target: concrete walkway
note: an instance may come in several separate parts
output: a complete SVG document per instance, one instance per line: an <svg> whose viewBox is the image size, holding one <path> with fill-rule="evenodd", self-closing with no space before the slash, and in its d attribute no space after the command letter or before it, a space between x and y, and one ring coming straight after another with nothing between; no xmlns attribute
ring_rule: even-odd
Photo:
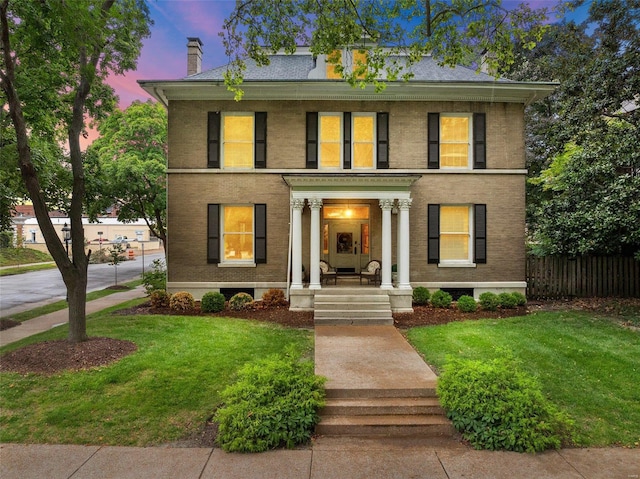
<svg viewBox="0 0 640 479"><path fill-rule="evenodd" d="M533 455L505 452L475 451L452 439L364 439L319 437L307 449L279 450L258 454L232 454L209 448L132 447L0 444L0 479L211 479L215 478L236 479L268 478L281 479L340 479L417 478L424 479L487 478L640 479L640 449L607 448L597 449L566 449ZM316 362L318 372L327 375L332 388L361 388L380 387L381 381L396 388L417 384L435 385L435 375L393 327L356 330L351 327L318 327L316 331ZM11 329L2 332L2 345L66 322L68 314L65 310L31 320L24 325L21 333L11 340L7 336ZM143 295L141 288L108 296L87 304L87 312L94 312ZM386 364L384 373L379 375L381 364Z"/></svg>
<svg viewBox="0 0 640 479"><path fill-rule="evenodd" d="M64 309L22 322L20 325L0 332L0 347L14 342L35 334L39 333L68 322L68 309ZM143 286L139 286L136 288L116 293L91 301L87 302L86 307L86 313L87 315L133 299L145 297Z"/></svg>
<svg viewBox="0 0 640 479"><path fill-rule="evenodd" d="M640 474L640 450L616 448L606 449L566 449L533 455L507 452L475 451L460 445L454 446L422 445L409 442L394 443L358 441L342 441L319 439L310 449L280 450L257 454L232 454L209 448L121 447L0 444L0 478L5 479L210 479L218 478L233 479L342 479L397 479L406 478L435 479L477 478L510 479L528 478L597 479L637 479Z"/></svg>

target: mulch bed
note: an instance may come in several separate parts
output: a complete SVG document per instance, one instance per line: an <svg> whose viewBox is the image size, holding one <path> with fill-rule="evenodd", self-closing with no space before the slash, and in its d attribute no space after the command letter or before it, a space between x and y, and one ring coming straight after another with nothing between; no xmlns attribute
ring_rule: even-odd
<svg viewBox="0 0 640 479"><path fill-rule="evenodd" d="M32 373L39 373L47 375L51 375L64 370L83 370L110 364L136 351L137 347L134 342L104 337L93 337L81 343L75 343L65 340L46 341L32 344L6 354L0 358L0 371L9 371L23 374Z"/></svg>
<svg viewBox="0 0 640 479"><path fill-rule="evenodd" d="M107 365L136 351L135 343L109 338L90 338L87 342L76 344L63 340L42 342L23 347L0 357L0 371L13 371L23 374L29 373L54 374L63 370L78 370ZM640 314L640 298L622 299L593 298L588 299L529 302L526 307L494 311L479 310L473 313L463 313L454 308L444 309L427 306L414 306L414 313L397 313L393 315L395 327L403 330L419 326L436 325L459 321L522 316L534 311L580 309L602 314L614 318L618 315L626 314L630 311L636 311ZM199 303L196 303L196 309L188 315L218 317L233 317L277 324L287 327L313 329L313 311L289 311L287 306L263 308L258 306L240 311L225 310L219 313L201 313ZM175 315L186 315L167 309L153 308L149 302L113 313L123 315L147 315L152 314ZM0 324L3 329L20 323L5 318Z"/></svg>

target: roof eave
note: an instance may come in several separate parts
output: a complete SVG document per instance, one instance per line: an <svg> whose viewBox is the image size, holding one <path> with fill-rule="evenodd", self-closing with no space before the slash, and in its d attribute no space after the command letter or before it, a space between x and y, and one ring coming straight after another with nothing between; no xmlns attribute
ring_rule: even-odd
<svg viewBox="0 0 640 479"><path fill-rule="evenodd" d="M354 100L377 101L456 101L499 102L530 104L547 96L554 91L558 83L523 82L429 81L388 82L384 91L376 93L372 85L362 89L352 87L344 81L311 80L273 81L248 80L243 83L244 100ZM223 80L142 80L137 81L143 89L166 106L171 100L234 100L234 95L226 87Z"/></svg>

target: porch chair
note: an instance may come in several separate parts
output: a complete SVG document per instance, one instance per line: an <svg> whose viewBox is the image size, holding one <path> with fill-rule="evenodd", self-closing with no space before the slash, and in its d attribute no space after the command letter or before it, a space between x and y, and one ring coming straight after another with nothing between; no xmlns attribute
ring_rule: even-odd
<svg viewBox="0 0 640 479"><path fill-rule="evenodd" d="M333 280L334 284L337 284L337 272L334 268L330 266L330 264L323 260L320 260L319 264L320 268L320 280L321 284L326 283Z"/></svg>
<svg viewBox="0 0 640 479"><path fill-rule="evenodd" d="M360 284L362 284L363 278L367 280L368 284L372 284L372 281L375 286L381 283L381 265L380 261L376 260L371 260L361 272L360 275Z"/></svg>

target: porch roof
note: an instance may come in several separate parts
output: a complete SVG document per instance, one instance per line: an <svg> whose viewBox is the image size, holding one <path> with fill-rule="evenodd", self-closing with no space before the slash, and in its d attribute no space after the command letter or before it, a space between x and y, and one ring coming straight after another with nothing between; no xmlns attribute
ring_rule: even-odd
<svg viewBox="0 0 640 479"><path fill-rule="evenodd" d="M291 188L292 198L356 199L393 199L410 198L410 186L422 176L418 174L396 174L392 173L360 174L337 173L320 175L306 174L299 174L283 175L283 180Z"/></svg>

